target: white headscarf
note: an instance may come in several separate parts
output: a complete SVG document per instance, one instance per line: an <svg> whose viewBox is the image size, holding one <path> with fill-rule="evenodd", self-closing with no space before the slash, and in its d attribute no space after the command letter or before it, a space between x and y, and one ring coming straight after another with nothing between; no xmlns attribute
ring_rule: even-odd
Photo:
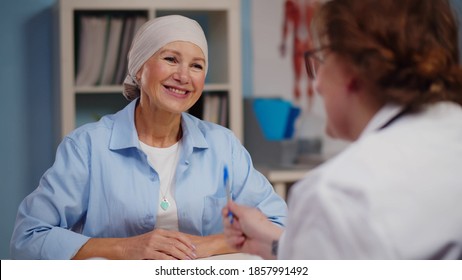
<svg viewBox="0 0 462 280"><path fill-rule="evenodd" d="M133 100L140 96L139 83L136 78L136 75L146 61L160 49L169 43L176 41L188 41L198 46L202 51L205 57L205 73L207 73L208 67L208 50L206 37L201 27L196 21L186 17L178 15L171 15L156 18L145 23L138 31L135 36L128 54L128 74L123 83L124 88L123 93L128 100Z"/></svg>

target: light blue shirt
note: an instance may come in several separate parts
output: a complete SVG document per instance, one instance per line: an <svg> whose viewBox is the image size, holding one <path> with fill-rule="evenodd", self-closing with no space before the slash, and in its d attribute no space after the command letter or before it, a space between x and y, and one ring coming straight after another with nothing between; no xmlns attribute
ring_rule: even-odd
<svg viewBox="0 0 462 280"><path fill-rule="evenodd" d="M71 259L90 237L130 237L151 231L155 228L159 197L159 176L148 162L147 157L140 148L134 121L135 100L118 113L103 117L100 121L82 126L65 137L58 148L54 164L41 178L38 188L24 199L19 208L16 223L11 242L11 257L15 259ZM223 165L228 165L232 196L236 202L258 208L276 224L284 225L287 209L285 202L274 191L267 179L253 167L249 154L230 130L212 123L202 121L184 112L182 118L183 137L180 157L176 172L175 197L178 209L179 230L183 232L202 236L221 233L223 229L221 211L226 204L226 190L223 183Z"/></svg>

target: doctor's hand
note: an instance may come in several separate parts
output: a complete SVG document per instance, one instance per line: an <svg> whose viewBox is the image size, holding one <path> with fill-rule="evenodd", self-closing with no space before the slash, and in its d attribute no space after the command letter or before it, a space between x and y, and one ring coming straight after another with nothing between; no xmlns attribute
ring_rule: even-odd
<svg viewBox="0 0 462 280"><path fill-rule="evenodd" d="M265 215L257 209L236 204L232 201L228 201L227 207L223 209L222 214L224 226L224 233L230 246L241 251L241 252L258 255L265 259L274 259L278 256L272 255L272 244L274 240L279 240L282 233L283 229L269 221ZM234 217L232 223L231 223L227 213L230 211L232 212Z"/></svg>

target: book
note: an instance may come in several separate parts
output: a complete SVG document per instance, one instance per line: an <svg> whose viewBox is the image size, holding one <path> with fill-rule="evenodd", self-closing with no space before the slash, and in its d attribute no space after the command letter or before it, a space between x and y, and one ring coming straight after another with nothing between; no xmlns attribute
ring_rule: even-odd
<svg viewBox="0 0 462 280"><path fill-rule="evenodd" d="M119 54L119 50L122 33L123 23L123 17L113 16L109 18L109 23L108 27L106 31L106 39L104 60L103 64L101 68L101 75L98 84L103 85L108 85L112 84L114 74L116 70L117 62Z"/></svg>
<svg viewBox="0 0 462 280"><path fill-rule="evenodd" d="M226 94L222 94L224 95L220 96L220 102L219 121L218 123L223 126L227 127L228 121L228 99Z"/></svg>
<svg viewBox="0 0 462 280"><path fill-rule="evenodd" d="M82 15L80 19L81 30L79 35L79 48L77 56L78 65L75 83L78 86L88 86L95 85L99 78L102 62L104 58L105 38L107 23L106 17L86 15Z"/></svg>
<svg viewBox="0 0 462 280"><path fill-rule="evenodd" d="M127 73L127 57L128 53L131 43L133 35L133 31L135 22L135 17L131 16L126 16L124 22L122 37L120 42L118 58L117 65L117 69L112 82L114 84L122 84L125 77Z"/></svg>
<svg viewBox="0 0 462 280"><path fill-rule="evenodd" d="M226 94L219 94L213 93L215 94L205 94L203 98L203 103L202 118L203 120L219 124L223 126L227 127L228 121L228 99Z"/></svg>
<svg viewBox="0 0 462 280"><path fill-rule="evenodd" d="M88 74L90 70L91 65L92 53L89 47L94 38L94 32L96 25L96 18L89 16L81 16L79 19L79 23L80 31L76 39L79 43L77 54L77 67L75 81L75 85L81 85L85 84L88 79Z"/></svg>
<svg viewBox="0 0 462 280"><path fill-rule="evenodd" d="M128 72L128 53L132 43L134 37L137 31L148 19L144 16L139 15L135 16L128 16L125 21L125 24L123 32L123 36L120 42L121 46L119 54L119 59L117 65L117 72L114 78L114 84L122 84Z"/></svg>
<svg viewBox="0 0 462 280"><path fill-rule="evenodd" d="M202 120L207 121L211 121L212 108L210 107L212 106L211 101L211 96L207 94L206 94L202 97L203 99L203 109Z"/></svg>

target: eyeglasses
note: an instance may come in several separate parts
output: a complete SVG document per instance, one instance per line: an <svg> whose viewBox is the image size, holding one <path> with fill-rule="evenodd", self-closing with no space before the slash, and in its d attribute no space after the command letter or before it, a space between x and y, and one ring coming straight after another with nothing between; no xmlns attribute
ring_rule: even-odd
<svg viewBox="0 0 462 280"><path fill-rule="evenodd" d="M328 46L325 46L318 48L308 51L307 50L304 54L305 65L309 80L314 80L316 77L317 71L320 65L324 62L325 58L324 56L320 54L320 52L330 47Z"/></svg>

